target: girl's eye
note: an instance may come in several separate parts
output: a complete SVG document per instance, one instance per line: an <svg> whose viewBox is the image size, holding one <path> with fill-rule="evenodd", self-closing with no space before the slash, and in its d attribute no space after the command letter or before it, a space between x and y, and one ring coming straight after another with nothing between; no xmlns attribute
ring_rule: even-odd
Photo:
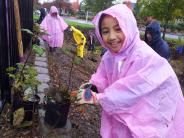
<svg viewBox="0 0 184 138"><path fill-rule="evenodd" d="M108 33L108 30L102 30L102 34L104 35Z"/></svg>
<svg viewBox="0 0 184 138"><path fill-rule="evenodd" d="M121 32L122 31L120 27L116 27L115 30L117 32Z"/></svg>

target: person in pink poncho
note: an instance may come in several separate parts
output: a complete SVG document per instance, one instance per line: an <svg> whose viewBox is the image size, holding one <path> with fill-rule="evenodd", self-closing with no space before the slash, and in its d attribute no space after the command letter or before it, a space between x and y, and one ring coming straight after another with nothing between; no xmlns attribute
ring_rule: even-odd
<svg viewBox="0 0 184 138"><path fill-rule="evenodd" d="M42 38L46 41L48 42L50 49L51 53L52 52L56 49L54 48L60 47L60 49L63 45L64 34L64 30L66 30L68 26L62 18L63 17L60 17L58 13L58 9L54 6L51 6L49 14L45 17L40 26L41 26L41 28L47 31L48 35L44 35Z"/></svg>
<svg viewBox="0 0 184 138"><path fill-rule="evenodd" d="M95 74L94 73L88 83L81 85L77 96L78 100L77 104L99 104L102 108L101 129L100 133L103 138L184 138L184 101L181 89L176 75L172 68L166 59L163 58L148 46L145 42L141 40L135 18L131 10L123 4L118 4L98 13L93 21L96 27L96 34L102 46L108 49L108 50L102 58L99 66ZM94 92L98 90L98 94Z"/></svg>

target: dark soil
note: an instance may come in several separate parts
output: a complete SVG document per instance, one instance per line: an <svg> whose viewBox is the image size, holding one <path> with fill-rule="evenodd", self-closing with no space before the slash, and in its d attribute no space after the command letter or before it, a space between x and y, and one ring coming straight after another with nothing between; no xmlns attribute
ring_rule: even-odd
<svg viewBox="0 0 184 138"><path fill-rule="evenodd" d="M174 70L177 76L181 86L183 94L184 94L184 55L177 55L177 56L173 58L170 62L170 63Z"/></svg>
<svg viewBox="0 0 184 138"><path fill-rule="evenodd" d="M72 138L96 138L100 137L99 131L100 129L100 107L96 106L88 105L83 105L79 106L74 103L72 103L70 108L69 117L70 120L72 124L72 129L70 132ZM73 44L73 42L69 39L67 39L67 35L65 35L65 40L62 49L58 49L53 53L48 53L49 68L49 72L51 77L51 81L52 85L57 86L64 84L68 86L69 84L69 80L70 72L72 64L72 60L74 56L75 53L70 51L74 51ZM95 53L95 57L97 60L97 62L93 62L87 58L91 58L91 52L87 51L84 53L86 53L83 59L79 59L81 58L75 56L75 60L73 70L72 68L71 76L70 91L74 90L78 90L78 89L82 83L88 82L88 81L93 73L95 72L100 61L100 53Z"/></svg>

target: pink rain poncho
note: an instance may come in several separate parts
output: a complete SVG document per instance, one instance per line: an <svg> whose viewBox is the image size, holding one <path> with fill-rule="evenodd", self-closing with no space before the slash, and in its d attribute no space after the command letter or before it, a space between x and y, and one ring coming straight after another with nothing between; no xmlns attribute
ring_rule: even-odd
<svg viewBox="0 0 184 138"><path fill-rule="evenodd" d="M130 9L128 9L123 3L112 7L97 14L93 21L96 26L96 34L102 46L105 47L105 46L99 32L99 20L103 13L113 16L118 20L120 27L124 33L126 38L122 48L119 53L112 53L109 49L104 55L98 68L96 73L92 75L90 82L97 86L99 93L97 94L97 98L103 110L102 112L101 127L101 136L104 138L184 138L184 101L181 89L175 73L169 63L155 52L144 42L140 40L136 21Z"/></svg>
<svg viewBox="0 0 184 138"><path fill-rule="evenodd" d="M40 26L41 26L41 28L47 31L48 35L43 36L42 38L47 41L50 47L62 47L63 43L64 35L64 31L68 26L62 18L58 15L58 11L56 7L54 6L52 6L48 15L45 17ZM51 14L53 13L57 13L57 16L56 17L52 17Z"/></svg>

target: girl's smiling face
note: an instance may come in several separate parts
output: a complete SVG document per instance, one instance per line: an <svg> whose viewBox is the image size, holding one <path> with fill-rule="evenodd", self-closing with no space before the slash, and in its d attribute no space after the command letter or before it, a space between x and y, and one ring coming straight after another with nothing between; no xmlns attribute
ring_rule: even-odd
<svg viewBox="0 0 184 138"><path fill-rule="evenodd" d="M125 40L125 36L118 23L117 19L112 17L113 16L106 15L102 20L100 29L101 31L101 35L104 42L107 48L108 48L113 52L118 53L122 47Z"/></svg>

